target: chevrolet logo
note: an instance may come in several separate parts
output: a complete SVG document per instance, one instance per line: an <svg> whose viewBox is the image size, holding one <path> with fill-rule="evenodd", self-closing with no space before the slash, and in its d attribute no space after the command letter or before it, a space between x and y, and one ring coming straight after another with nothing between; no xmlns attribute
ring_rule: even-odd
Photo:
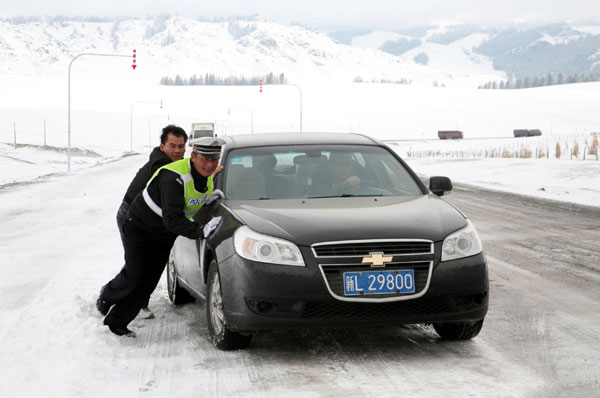
<svg viewBox="0 0 600 398"><path fill-rule="evenodd" d="M365 257L363 258L362 263L371 263L372 268L373 267L381 267L385 266L385 263L388 263L392 261L393 257L391 256L386 256L388 257L383 256L383 252L372 252L369 257Z"/></svg>

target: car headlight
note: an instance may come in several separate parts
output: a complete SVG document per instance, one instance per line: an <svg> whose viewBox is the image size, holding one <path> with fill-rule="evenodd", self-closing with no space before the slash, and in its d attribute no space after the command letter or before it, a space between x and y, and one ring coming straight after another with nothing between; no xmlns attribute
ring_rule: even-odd
<svg viewBox="0 0 600 398"><path fill-rule="evenodd" d="M254 261L277 264L300 266L305 266L300 250L294 243L278 238L258 233L243 225L234 232L234 246L237 254L244 258Z"/></svg>
<svg viewBox="0 0 600 398"><path fill-rule="evenodd" d="M447 236L444 240L442 248L442 254L441 261L445 261L460 258L471 256L483 251L481 241L477 232L470 220L467 220L467 226L462 229Z"/></svg>

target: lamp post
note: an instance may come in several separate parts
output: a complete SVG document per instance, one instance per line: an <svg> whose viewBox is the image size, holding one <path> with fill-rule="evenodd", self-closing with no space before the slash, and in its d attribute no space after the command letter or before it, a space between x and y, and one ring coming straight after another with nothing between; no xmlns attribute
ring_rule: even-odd
<svg viewBox="0 0 600 398"><path fill-rule="evenodd" d="M251 119L251 132L253 135L253 114L251 110L247 109L234 109L228 108L228 115L230 115L231 111L244 111L249 112Z"/></svg>
<svg viewBox="0 0 600 398"><path fill-rule="evenodd" d="M151 142L151 123L152 119L161 118L165 118L169 119L169 116L159 115L153 115L155 116L150 116L148 120L148 129L149 147L151 152L152 147Z"/></svg>
<svg viewBox="0 0 600 398"><path fill-rule="evenodd" d="M155 104L160 103L161 105L161 110L162 108L162 99L160 102L154 101L139 101L135 102L131 105L130 116L131 133L130 134L130 152L133 152L133 109L135 105L140 104Z"/></svg>
<svg viewBox="0 0 600 398"><path fill-rule="evenodd" d="M74 57L71 61L68 68L68 152L68 171L70 174L71 168L71 157L70 153L71 141L71 67L74 61L78 58L85 55L90 56L116 57L125 57L130 58L130 55L112 54L90 53L81 53Z"/></svg>
<svg viewBox="0 0 600 398"><path fill-rule="evenodd" d="M302 113L302 109L303 97L301 88L297 85L292 83L285 83L281 85L287 85L296 87L298 89L300 96L300 132L302 132L302 125L303 123L302 118L303 120Z"/></svg>

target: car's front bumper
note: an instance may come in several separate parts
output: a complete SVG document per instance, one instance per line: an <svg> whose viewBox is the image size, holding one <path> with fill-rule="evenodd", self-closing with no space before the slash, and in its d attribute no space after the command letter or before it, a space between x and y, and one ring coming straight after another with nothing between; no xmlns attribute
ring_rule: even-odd
<svg viewBox="0 0 600 398"><path fill-rule="evenodd" d="M482 253L471 257L434 264L428 288L421 297L395 301L379 302L343 301L333 297L326 284L320 269L316 263L310 263L303 267L278 265L253 262L234 255L223 261L219 261L219 265L226 323L233 330L244 332L282 328L309 327L388 325L399 324L471 321L484 319L488 308L488 275L485 257Z"/></svg>

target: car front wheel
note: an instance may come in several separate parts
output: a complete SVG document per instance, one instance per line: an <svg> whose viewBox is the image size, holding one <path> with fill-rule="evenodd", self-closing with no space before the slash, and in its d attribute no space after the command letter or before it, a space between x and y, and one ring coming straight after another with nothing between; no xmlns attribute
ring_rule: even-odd
<svg viewBox="0 0 600 398"><path fill-rule="evenodd" d="M434 323L433 326L438 335L445 340L468 340L477 336L481 330L484 320L483 319L473 322L442 323Z"/></svg>
<svg viewBox="0 0 600 398"><path fill-rule="evenodd" d="M226 325L223 306L223 301L221 287L221 283L219 275L217 262L213 260L209 267L207 282L207 299L206 304L208 331L212 342L215 347L221 350L234 350L247 348L251 341L253 335L244 335L230 330Z"/></svg>

